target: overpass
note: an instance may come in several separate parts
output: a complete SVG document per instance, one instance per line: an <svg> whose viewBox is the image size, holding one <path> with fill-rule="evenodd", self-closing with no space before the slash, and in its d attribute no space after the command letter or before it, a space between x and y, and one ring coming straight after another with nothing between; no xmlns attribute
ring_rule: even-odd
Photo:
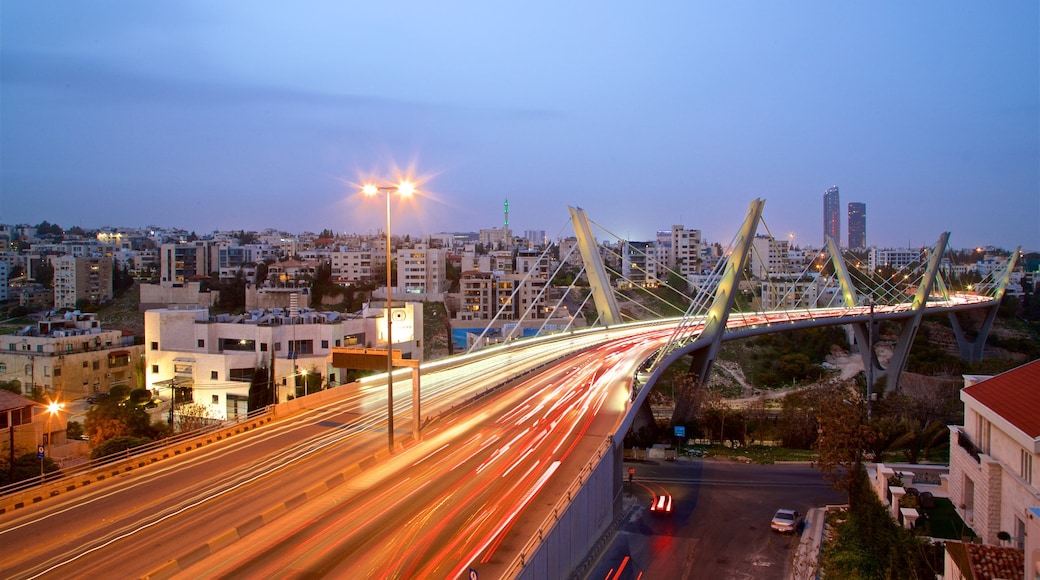
<svg viewBox="0 0 1040 580"><path fill-rule="evenodd" d="M241 434L188 443L161 462L134 458L106 467L100 479L77 474L14 508L7 498L0 498L0 535L9 547L0 569L8 577L67 577L70 573L162 577L235 576L271 574L416 576L461 577L472 569L484 577L557 575L589 550L574 538L594 540L615 515L621 479L621 440L662 369L682 357L692 356L706 378L719 343L752 335L820 325L859 326L867 336L880 321L915 325L925 313L955 314L970 309L994 309L998 298L967 294L922 292L924 298L905 302L739 312L731 307L736 277L706 312L662 320L610 324L507 343L422 366L422 406L425 416L422 443L404 436L392 455L383 449L386 419L384 377L334 389L270 409L275 420ZM647 383L633 390L631 378L640 370L650 370ZM404 375L394 383L404 393L411 389ZM406 401L396 412L406 415L412 410ZM724 268L738 273L745 268L735 263Z"/></svg>

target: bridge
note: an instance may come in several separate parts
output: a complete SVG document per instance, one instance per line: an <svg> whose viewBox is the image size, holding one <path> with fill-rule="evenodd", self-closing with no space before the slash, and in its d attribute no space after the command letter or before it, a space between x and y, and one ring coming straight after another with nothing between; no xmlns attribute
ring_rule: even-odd
<svg viewBox="0 0 1040 580"><path fill-rule="evenodd" d="M408 577L550 577L572 569L617 513L621 486L621 441L663 369L687 356L698 381L706 381L722 341L824 324L849 327L869 367L893 389L923 315L985 310L988 316L972 341L955 321L963 357L979 357L1009 273L995 277L988 295L949 292L938 271L948 235L942 235L918 274L900 273L900 286L865 286L832 245L830 260L838 303L755 310L733 308L764 202L755 200L712 284L681 317L640 321L623 320L589 232L590 224L576 208L571 212L587 266L601 271L590 273L592 299L602 324L489 346L422 366L422 429L419 437L400 436L394 450L386 449L385 375L280 404L244 423L142 454L111 460L102 467L0 498L0 536L7 546L0 570L5 577L36 578L98 575L152 577L251 577L255 576ZM882 369L873 352L872 337L882 320L900 325L900 339L889 365ZM412 389L404 374L393 382L402 396ZM406 417L414 411L406 398L394 412Z"/></svg>

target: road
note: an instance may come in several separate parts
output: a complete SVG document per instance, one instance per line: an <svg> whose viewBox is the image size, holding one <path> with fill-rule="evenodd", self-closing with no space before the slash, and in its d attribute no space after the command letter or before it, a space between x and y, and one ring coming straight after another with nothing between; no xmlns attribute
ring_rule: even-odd
<svg viewBox="0 0 1040 580"><path fill-rule="evenodd" d="M698 578L784 580L788 578L797 538L773 533L768 525L773 514L780 507L796 509L805 514L810 507L845 502L844 495L829 488L818 471L806 465L748 465L726 461L681 460L672 462L626 462L626 468L635 467L635 477L630 489L635 506L586 578L592 579L611 578L621 579L654 578L694 579ZM648 511L651 493L671 492L674 512L668 517Z"/></svg>
<svg viewBox="0 0 1040 580"><path fill-rule="evenodd" d="M312 577L457 577L475 567L487 578L505 571L562 492L621 421L629 403L629 376L659 343L641 338L618 341L585 351L509 387L497 390L428 428L425 442L390 456L375 451L386 447L385 412L379 403L379 385L362 386L333 408L307 412L258 430L247 438L215 443L149 467L122 474L110 485L87 486L0 517L0 540L6 544L0 575L19 578L120 577L178 573L183 577L307 576ZM456 403L446 386L427 389L430 411ZM474 377L475 382L492 380L486 370Z"/></svg>

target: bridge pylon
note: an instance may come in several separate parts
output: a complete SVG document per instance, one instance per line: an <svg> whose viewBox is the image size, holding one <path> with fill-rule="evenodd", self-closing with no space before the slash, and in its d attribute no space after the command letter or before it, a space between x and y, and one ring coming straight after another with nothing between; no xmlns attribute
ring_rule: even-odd
<svg viewBox="0 0 1040 580"><path fill-rule="evenodd" d="M609 279L587 217L583 208L569 207L573 225L581 255L586 267L586 271L600 323L608 326L622 323L620 311L611 288Z"/></svg>
<svg viewBox="0 0 1040 580"><path fill-rule="evenodd" d="M864 369L872 368L874 372L869 373L868 388L871 392L881 377L886 378L885 393L892 392L898 389L901 374L905 369L911 348L925 311L925 306L937 278L942 257L945 253L950 233L945 231L940 237L930 255L925 272L914 296L910 310L912 316L904 321L891 358L886 368L881 368L874 353L872 338L877 336L876 327L869 330L870 336L862 324L855 326L857 342L868 345L868 349L861 349L861 354L864 358Z"/></svg>
<svg viewBox="0 0 1040 580"><path fill-rule="evenodd" d="M763 211L765 200L758 197L749 205L745 219L736 237L722 276L718 284L714 299L706 314L704 327L693 343L703 344L707 347L694 350L690 371L695 374L699 383L706 383L717 355L739 285L750 257L750 252Z"/></svg>
<svg viewBox="0 0 1040 580"><path fill-rule="evenodd" d="M987 309L986 316L974 340L969 340L954 311L949 312L948 316L957 341L960 359L969 363L981 362L983 358L984 347L1010 280L1011 274L1014 270L1021 247L1017 247L1008 261L1004 271L997 281L993 304Z"/></svg>

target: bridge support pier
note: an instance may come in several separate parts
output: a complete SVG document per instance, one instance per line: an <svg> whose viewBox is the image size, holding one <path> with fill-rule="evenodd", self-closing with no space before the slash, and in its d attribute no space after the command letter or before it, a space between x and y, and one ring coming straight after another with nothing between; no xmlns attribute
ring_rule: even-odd
<svg viewBox="0 0 1040 580"><path fill-rule="evenodd" d="M961 360L970 363L981 362L983 358L984 346L996 317L1010 279L1011 274L1014 270L1021 249L1019 246L1012 254L1002 274L997 280L994 295L995 300L993 306L987 309L986 316L974 340L969 340L955 312L950 312L948 316L955 335Z"/></svg>

